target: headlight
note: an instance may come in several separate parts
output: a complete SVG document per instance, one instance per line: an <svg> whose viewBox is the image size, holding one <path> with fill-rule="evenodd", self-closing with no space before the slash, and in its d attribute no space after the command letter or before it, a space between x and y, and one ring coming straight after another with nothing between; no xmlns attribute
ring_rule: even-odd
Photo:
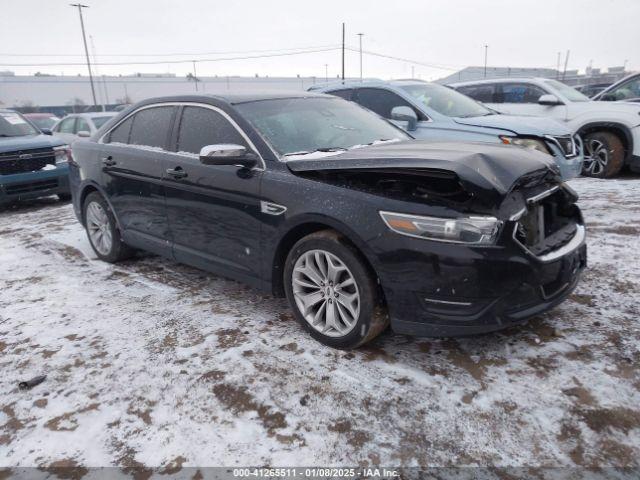
<svg viewBox="0 0 640 480"><path fill-rule="evenodd" d="M480 245L490 245L495 243L501 223L497 218L476 216L464 217L454 219L401 214L381 211L380 215L388 227L396 233L413 237L438 241Z"/></svg>
<svg viewBox="0 0 640 480"><path fill-rule="evenodd" d="M527 138L501 136L499 137L503 144L520 146L526 148L536 150L547 154L551 154L547 146L543 141L535 139Z"/></svg>
<svg viewBox="0 0 640 480"><path fill-rule="evenodd" d="M71 150L69 145L61 145L63 146L53 147L55 159L56 164L60 164L67 163L72 160L71 154Z"/></svg>

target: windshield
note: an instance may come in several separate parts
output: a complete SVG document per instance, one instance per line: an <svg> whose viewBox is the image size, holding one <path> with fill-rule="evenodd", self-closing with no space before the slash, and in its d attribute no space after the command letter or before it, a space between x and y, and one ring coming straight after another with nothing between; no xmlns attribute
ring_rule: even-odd
<svg viewBox="0 0 640 480"><path fill-rule="evenodd" d="M426 107L432 109L441 114L450 117L469 117L484 116L493 114L494 112L472 99L450 88L435 84L425 84L421 85L411 85L401 86L400 88L411 95L414 99L421 103Z"/></svg>
<svg viewBox="0 0 640 480"><path fill-rule="evenodd" d="M100 127L106 123L106 122L112 118L112 116L101 116L99 117L92 117L92 121L96 128L97 129L102 128Z"/></svg>
<svg viewBox="0 0 640 480"><path fill-rule="evenodd" d="M59 119L56 117L38 117L34 118L30 118L29 120L39 128L41 129L45 128L47 129L51 129Z"/></svg>
<svg viewBox="0 0 640 480"><path fill-rule="evenodd" d="M405 140L411 137L374 114L353 103L337 98L293 98L257 101L236 105L237 110L260 132L280 155L305 154L319 151L342 150L369 144L382 140Z"/></svg>
<svg viewBox="0 0 640 480"><path fill-rule="evenodd" d="M555 80L548 79L543 81L549 85L556 90L568 100L572 102L586 102L591 100L589 98L572 87Z"/></svg>
<svg viewBox="0 0 640 480"><path fill-rule="evenodd" d="M31 135L38 134L39 132L19 114L15 112L0 112L0 137L9 137Z"/></svg>

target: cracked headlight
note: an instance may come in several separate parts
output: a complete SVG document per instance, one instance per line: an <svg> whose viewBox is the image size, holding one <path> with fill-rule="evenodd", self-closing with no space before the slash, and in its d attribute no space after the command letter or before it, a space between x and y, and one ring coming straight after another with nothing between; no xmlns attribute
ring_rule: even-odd
<svg viewBox="0 0 640 480"><path fill-rule="evenodd" d="M443 218L402 214L381 211L380 215L388 227L396 233L413 237L437 241L478 245L491 245L495 243L501 223L496 217L473 216L456 218Z"/></svg>
<svg viewBox="0 0 640 480"><path fill-rule="evenodd" d="M547 146L543 141L535 139L530 138L526 138L503 136L499 137L503 144L520 146L526 148L539 151L547 154L551 154Z"/></svg>
<svg viewBox="0 0 640 480"><path fill-rule="evenodd" d="M57 165L67 163L71 160L71 150L69 145L61 145L63 146L54 147L53 150L54 150L55 162Z"/></svg>

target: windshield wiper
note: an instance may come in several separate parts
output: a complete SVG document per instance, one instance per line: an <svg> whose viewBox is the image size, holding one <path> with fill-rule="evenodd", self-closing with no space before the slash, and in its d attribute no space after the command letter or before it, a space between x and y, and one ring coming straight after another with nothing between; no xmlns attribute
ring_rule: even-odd
<svg viewBox="0 0 640 480"><path fill-rule="evenodd" d="M334 152L347 151L347 149L343 147L322 147L312 151L302 151L286 153L282 156L288 156L307 155L319 152Z"/></svg>

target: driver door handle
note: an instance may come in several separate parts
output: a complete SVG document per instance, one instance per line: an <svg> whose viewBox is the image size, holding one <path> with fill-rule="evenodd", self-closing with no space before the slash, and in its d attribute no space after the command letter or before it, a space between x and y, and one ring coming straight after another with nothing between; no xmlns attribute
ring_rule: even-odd
<svg viewBox="0 0 640 480"><path fill-rule="evenodd" d="M167 169L166 172L168 175L176 179L179 179L187 177L188 175L180 166L177 167L173 169Z"/></svg>
<svg viewBox="0 0 640 480"><path fill-rule="evenodd" d="M115 161L111 155L108 155L108 156L101 158L103 165L108 166L112 166L116 165L117 162Z"/></svg>

